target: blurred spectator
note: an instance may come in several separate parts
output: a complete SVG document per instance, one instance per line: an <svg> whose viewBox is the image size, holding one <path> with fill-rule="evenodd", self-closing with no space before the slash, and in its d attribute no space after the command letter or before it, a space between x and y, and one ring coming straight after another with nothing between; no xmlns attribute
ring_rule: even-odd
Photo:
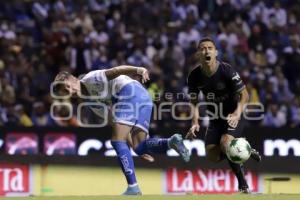
<svg viewBox="0 0 300 200"><path fill-rule="evenodd" d="M22 104L24 105L25 110L31 110L32 106L32 105L36 99L35 94L35 90L36 88L31 85L29 77L25 76L22 76L20 82L20 86L18 90L18 97L17 101Z"/></svg>
<svg viewBox="0 0 300 200"><path fill-rule="evenodd" d="M6 121L5 123L8 127L9 126L19 125L19 120L15 112L14 107L13 105L8 105L5 110L5 112L4 110L6 117L5 115L6 120L5 118Z"/></svg>
<svg viewBox="0 0 300 200"><path fill-rule="evenodd" d="M35 72L32 76L32 84L36 91L36 96L40 96L41 97L45 95L49 94L50 88L51 87L49 87L51 83L53 78L53 74L49 73L47 70L45 65L41 63L37 66L37 68Z"/></svg>
<svg viewBox="0 0 300 200"><path fill-rule="evenodd" d="M252 63L256 66L262 68L266 67L267 66L267 62L266 53L265 55L264 50L262 44L257 44L257 45L254 50L253 48L250 52L249 57L249 58L251 62Z"/></svg>
<svg viewBox="0 0 300 200"><path fill-rule="evenodd" d="M83 74L95 69L106 69L116 65L129 64L147 67L151 73L151 82L147 85L152 96L164 97L166 92L179 93L185 89L185 79L190 69L197 65L195 60L198 40L203 36L211 36L216 42L219 52L219 58L232 64L239 72L247 84L250 95L250 102L260 102L268 108L263 124L270 126L282 126L286 124L295 127L299 125L300 63L300 17L299 13L300 7L298 1L277 0L273 1L249 0L180 0L102 1L97 0L81 1L32 1L1 1L0 17L0 125L21 125L26 126L30 124L28 118L20 124L20 116L30 115L34 126L77 126L78 122L73 117L69 120L58 120L54 122L48 111L51 103L57 101L50 98L50 84L55 74L62 69L77 75ZM168 114L164 114L163 121L153 121L151 126L171 126L173 122ZM176 111L179 116L186 116L187 110L180 106ZM153 98L155 104L159 104L169 100L163 98ZM57 113L65 117L69 112L62 109ZM94 116L85 116L85 120L97 121ZM286 122L281 119L284 115ZM183 126L184 122L177 125ZM79 102L71 102L75 105Z"/></svg>
<svg viewBox="0 0 300 200"><path fill-rule="evenodd" d="M260 100L257 89L253 87L252 83L248 83L247 86L247 90L249 94L249 103L253 103L257 104L255 103L260 103Z"/></svg>
<svg viewBox="0 0 300 200"><path fill-rule="evenodd" d="M300 127L300 96L299 96L295 98L294 99L291 103L289 107L290 111L291 119L290 125L292 128L299 127Z"/></svg>
<svg viewBox="0 0 300 200"><path fill-rule="evenodd" d="M278 108L278 105L273 103L269 105L267 112L265 115L262 123L264 126L276 128L277 127L281 127L285 125L286 125L286 113Z"/></svg>
<svg viewBox="0 0 300 200"><path fill-rule="evenodd" d="M8 121L7 116L6 110L3 106L2 108L2 103L0 99L0 126L4 126L7 122Z"/></svg>
<svg viewBox="0 0 300 200"><path fill-rule="evenodd" d="M179 32L178 37L178 44L184 49L188 49L189 45L190 47L191 42L196 41L196 42L199 41L201 36L200 35L199 31L195 30L191 24L185 24L183 30Z"/></svg>
<svg viewBox="0 0 300 200"><path fill-rule="evenodd" d="M9 84L9 80L5 77L4 76L1 80L0 78L0 97L2 101L3 104L5 105L9 104L10 105L15 103L16 97L15 91L13 86Z"/></svg>
<svg viewBox="0 0 300 200"><path fill-rule="evenodd" d="M70 66L74 72L75 75L77 76L83 74L89 70L91 69L92 63L91 57L89 49L87 49L86 45L84 42L84 35L81 33L82 31L80 27L78 27L77 32L79 32L77 36L72 40L73 44L70 50L69 58L69 62Z"/></svg>
<svg viewBox="0 0 300 200"><path fill-rule="evenodd" d="M281 72L278 76L278 96L279 102L289 102L293 99L294 95L293 94L289 88L289 84L287 80Z"/></svg>
<svg viewBox="0 0 300 200"><path fill-rule="evenodd" d="M290 36L290 45L284 48L283 52L284 54L284 61L285 61L283 69L284 72L286 77L290 84L291 90L298 94L300 93L300 36L295 34L295 35Z"/></svg>
<svg viewBox="0 0 300 200"><path fill-rule="evenodd" d="M57 125L62 126L72 126L76 127L80 125L79 124L77 120L76 116L75 116L70 113L71 111L69 110L70 108L66 106L60 106L60 107L57 112L57 116L55 117L55 121Z"/></svg>
<svg viewBox="0 0 300 200"><path fill-rule="evenodd" d="M50 115L46 110L44 103L40 102L35 102L33 105L33 110L31 118L34 125L35 126L49 126L54 125L53 119L52 119Z"/></svg>
<svg viewBox="0 0 300 200"><path fill-rule="evenodd" d="M149 58L145 55L144 54L141 49L137 49L139 48L135 49L135 50L132 55L128 57L127 62L132 65L137 66L143 66L148 68L152 66L152 64Z"/></svg>
<svg viewBox="0 0 300 200"><path fill-rule="evenodd" d="M22 105L18 104L19 105L16 105L14 109L15 109L16 115L18 117L19 121L19 123L18 123L20 126L29 127L33 126L33 124L29 116L26 114L24 109Z"/></svg>
<svg viewBox="0 0 300 200"><path fill-rule="evenodd" d="M218 40L220 43L220 47L218 48L219 54L219 58L224 61L230 63L232 63L234 58L233 51L233 50L228 43L228 38L225 34L221 34L218 36Z"/></svg>
<svg viewBox="0 0 300 200"><path fill-rule="evenodd" d="M280 27L284 27L286 25L287 21L287 15L286 10L281 7L281 4L279 0L276 0L274 3L274 7L269 10L268 13L269 21L274 25Z"/></svg>
<svg viewBox="0 0 300 200"><path fill-rule="evenodd" d="M272 41L271 39L270 46L266 49L265 53L266 55L267 63L270 65L275 65L278 61L279 57L278 56L278 41L274 39Z"/></svg>
<svg viewBox="0 0 300 200"><path fill-rule="evenodd" d="M168 59L170 60L170 64L173 63L172 65L174 65L176 64L181 70L184 66L185 60L185 55L183 49L183 47L179 45L175 44L174 43L171 39L168 43L167 47L162 50L160 57L165 60ZM176 68L173 66L172 66L172 68Z"/></svg>

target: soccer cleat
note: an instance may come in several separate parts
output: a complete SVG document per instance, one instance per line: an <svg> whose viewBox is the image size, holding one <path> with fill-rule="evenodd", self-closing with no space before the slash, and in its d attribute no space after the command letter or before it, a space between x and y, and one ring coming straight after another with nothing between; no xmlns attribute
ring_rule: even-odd
<svg viewBox="0 0 300 200"><path fill-rule="evenodd" d="M123 194L124 195L142 195L142 194L138 186L139 185L134 185L136 186L128 186L126 190Z"/></svg>
<svg viewBox="0 0 300 200"><path fill-rule="evenodd" d="M239 187L239 192L242 194L250 194L251 192L248 186L246 185L244 186Z"/></svg>
<svg viewBox="0 0 300 200"><path fill-rule="evenodd" d="M258 151L252 148L251 151L251 158L258 162L260 162L262 158L261 157L261 156Z"/></svg>
<svg viewBox="0 0 300 200"><path fill-rule="evenodd" d="M190 154L188 150L185 146L183 142L183 140L182 135L178 134L175 134L171 136L169 140L169 147L175 150L182 158L185 162L189 162L190 158Z"/></svg>

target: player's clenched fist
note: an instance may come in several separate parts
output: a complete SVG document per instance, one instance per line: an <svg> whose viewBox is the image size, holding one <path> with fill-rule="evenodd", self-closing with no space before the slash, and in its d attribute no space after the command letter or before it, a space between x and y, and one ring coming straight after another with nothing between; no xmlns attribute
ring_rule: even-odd
<svg viewBox="0 0 300 200"><path fill-rule="evenodd" d="M189 130L186 136L187 139L192 139L196 138L196 132L199 132L200 128L200 125L199 124L196 124L192 125L192 126Z"/></svg>
<svg viewBox="0 0 300 200"><path fill-rule="evenodd" d="M230 127L235 128L236 128L240 119L240 116L235 114L229 114L227 117L227 123L228 123Z"/></svg>

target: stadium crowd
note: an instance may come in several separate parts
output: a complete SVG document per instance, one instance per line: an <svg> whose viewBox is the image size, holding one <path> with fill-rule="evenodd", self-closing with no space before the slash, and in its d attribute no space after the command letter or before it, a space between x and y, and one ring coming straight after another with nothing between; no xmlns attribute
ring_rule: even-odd
<svg viewBox="0 0 300 200"><path fill-rule="evenodd" d="M151 80L147 85L155 103L184 101L188 103L186 80L189 71L197 65L196 53L197 41L204 36L211 36L216 42L219 52L219 59L230 63L237 69L247 85L250 96L250 102L264 105L265 110L263 119L249 123L271 127L300 127L300 0L294 0L153 0L149 1L143 0L28 0L22 1L13 0L9 1L0 1L0 125L41 126L79 126L75 116L68 120L56 120L50 117L50 106L55 101L50 94L50 85L58 71L67 70L78 76L91 70L104 69L123 64L147 67L151 74ZM190 122L172 119L169 112L164 112L161 120L153 120L152 128L173 126L190 127ZM176 116L182 120L189 115L189 108L185 106L176 106ZM62 107L54 111L60 116L70 115L68 109ZM208 125L203 109L200 114L204 117L202 125Z"/></svg>

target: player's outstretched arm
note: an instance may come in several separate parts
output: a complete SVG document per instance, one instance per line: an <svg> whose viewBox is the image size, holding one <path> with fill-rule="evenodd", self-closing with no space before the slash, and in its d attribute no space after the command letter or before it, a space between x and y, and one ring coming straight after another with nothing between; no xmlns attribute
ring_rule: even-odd
<svg viewBox="0 0 300 200"><path fill-rule="evenodd" d="M227 120L228 124L232 127L234 128L237 127L239 121L242 113L243 113L246 104L249 100L249 95L246 88L244 88L240 93L240 100L238 104L237 108L234 112L234 113L228 115Z"/></svg>
<svg viewBox="0 0 300 200"><path fill-rule="evenodd" d="M133 75L138 74L142 76L142 82L144 83L150 80L149 75L149 73L147 69L142 67L138 67L127 65L123 65L115 67L114 67L105 71L105 73L107 77L108 80L111 80L121 75Z"/></svg>

